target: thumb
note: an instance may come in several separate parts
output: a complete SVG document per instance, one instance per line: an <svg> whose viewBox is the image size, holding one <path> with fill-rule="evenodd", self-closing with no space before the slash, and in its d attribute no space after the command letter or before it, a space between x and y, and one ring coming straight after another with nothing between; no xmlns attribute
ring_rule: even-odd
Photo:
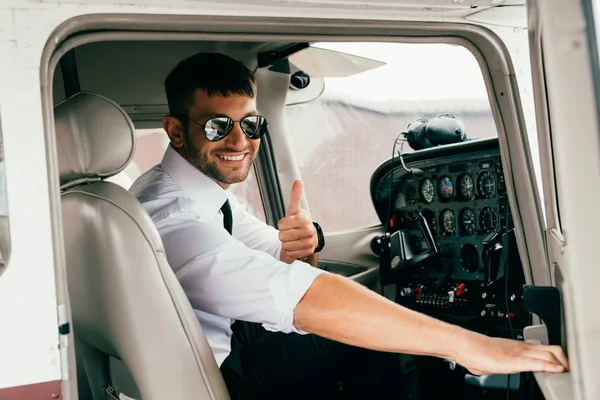
<svg viewBox="0 0 600 400"><path fill-rule="evenodd" d="M303 185L301 180L297 180L293 183L291 191L290 201L287 209L286 216L290 216L292 215L299 214L301 210L301 202L303 191Z"/></svg>

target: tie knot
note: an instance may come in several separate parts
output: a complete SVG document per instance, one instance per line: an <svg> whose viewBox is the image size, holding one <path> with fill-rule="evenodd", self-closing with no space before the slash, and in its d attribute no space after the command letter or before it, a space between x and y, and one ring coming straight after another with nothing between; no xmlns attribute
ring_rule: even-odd
<svg viewBox="0 0 600 400"><path fill-rule="evenodd" d="M221 208L221 212L223 213L223 224L225 229L231 234L232 234L232 230L233 220L231 207L228 199L227 199Z"/></svg>

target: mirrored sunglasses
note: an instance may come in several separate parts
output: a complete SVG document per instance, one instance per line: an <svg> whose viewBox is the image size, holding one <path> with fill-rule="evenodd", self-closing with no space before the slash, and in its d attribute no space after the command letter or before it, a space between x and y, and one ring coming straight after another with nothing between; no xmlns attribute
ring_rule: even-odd
<svg viewBox="0 0 600 400"><path fill-rule="evenodd" d="M256 140L262 137L267 132L267 123L266 118L260 115L250 115L238 121L235 121L228 117L224 116L214 117L208 120L203 124L193 121L204 127L205 135L208 140L214 142L220 141L230 134L236 122L240 124L241 129L248 138Z"/></svg>

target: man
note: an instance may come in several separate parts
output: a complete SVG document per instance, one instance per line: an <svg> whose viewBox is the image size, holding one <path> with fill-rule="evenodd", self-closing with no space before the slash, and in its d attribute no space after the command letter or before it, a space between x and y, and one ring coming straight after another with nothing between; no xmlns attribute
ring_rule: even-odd
<svg viewBox="0 0 600 400"><path fill-rule="evenodd" d="M150 214L162 238L169 261L195 310L232 397L287 398L315 395L339 381L346 387L354 382L347 374L353 368L361 375L368 362L387 363L392 353L410 353L453 359L477 374L535 371L562 372L567 368L567 359L559 347L530 345L522 342L487 337L436 320L404 308L345 278L316 269L319 243L316 227L301 209L302 184L294 182L286 215L275 230L251 216L227 189L246 178L259 149L260 137L266 132L266 120L257 113L255 78L243 64L221 54L200 53L179 63L164 81L170 112L163 120L163 127L171 142L161 163L140 177L130 189Z"/></svg>

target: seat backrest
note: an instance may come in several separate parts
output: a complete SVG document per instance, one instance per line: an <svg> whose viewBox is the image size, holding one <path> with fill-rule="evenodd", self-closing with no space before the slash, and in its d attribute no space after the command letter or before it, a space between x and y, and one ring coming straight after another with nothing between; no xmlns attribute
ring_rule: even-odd
<svg viewBox="0 0 600 400"><path fill-rule="evenodd" d="M137 399L228 399L227 389L204 335L184 292L167 262L161 240L150 218L139 202L121 186L103 180L123 170L131 159L135 148L135 131L131 121L123 109L109 99L93 93L78 93L55 107L55 116L62 199L62 215L65 244L68 284L79 369L85 372L93 400L106 398L105 389L109 384L123 389L124 394Z"/></svg>

